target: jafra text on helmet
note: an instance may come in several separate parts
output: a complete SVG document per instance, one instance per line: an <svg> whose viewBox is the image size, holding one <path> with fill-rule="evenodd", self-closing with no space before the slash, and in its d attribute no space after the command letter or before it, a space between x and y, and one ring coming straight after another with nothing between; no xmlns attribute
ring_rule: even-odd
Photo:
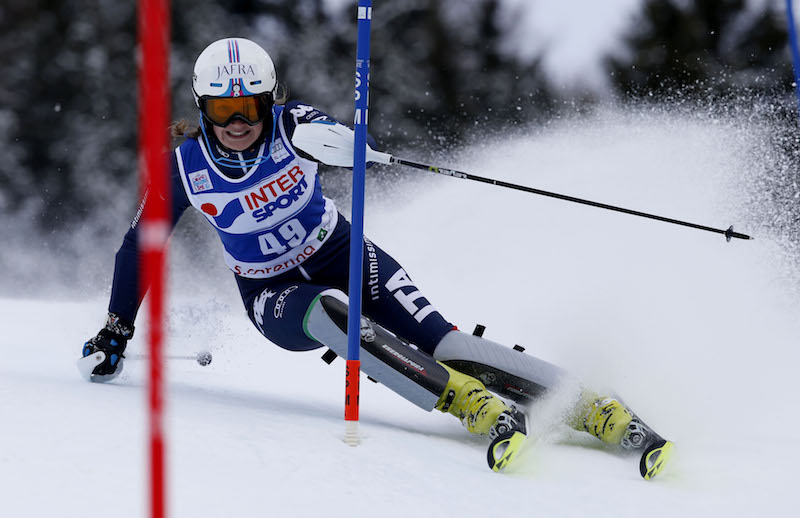
<svg viewBox="0 0 800 518"><path fill-rule="evenodd" d="M256 72L253 64L243 63L231 63L216 67L216 81L234 78L251 77L256 77Z"/></svg>

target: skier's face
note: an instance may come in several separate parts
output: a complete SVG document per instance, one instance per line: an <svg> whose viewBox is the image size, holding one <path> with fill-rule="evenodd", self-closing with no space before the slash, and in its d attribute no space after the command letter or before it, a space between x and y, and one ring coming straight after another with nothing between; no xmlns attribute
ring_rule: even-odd
<svg viewBox="0 0 800 518"><path fill-rule="evenodd" d="M263 121L251 126L240 119L235 119L225 127L213 126L214 133L221 144L230 149L236 151L244 151L253 145L260 135L263 129Z"/></svg>

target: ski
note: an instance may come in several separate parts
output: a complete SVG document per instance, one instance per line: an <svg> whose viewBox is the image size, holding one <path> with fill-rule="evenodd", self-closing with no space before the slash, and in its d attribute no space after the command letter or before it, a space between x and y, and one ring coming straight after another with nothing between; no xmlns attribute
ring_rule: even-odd
<svg viewBox="0 0 800 518"><path fill-rule="evenodd" d="M490 433L491 441L487 453L487 461L490 468L496 472L501 472L512 462L522 448L527 438L527 431L529 427L527 414L512 404L506 412L502 412Z"/></svg>
<svg viewBox="0 0 800 518"><path fill-rule="evenodd" d="M640 475L646 480L651 480L660 473L668 462L672 455L674 443L663 438L628 408L633 418L627 427L620 444L623 450L640 455L639 467Z"/></svg>
<svg viewBox="0 0 800 518"><path fill-rule="evenodd" d="M662 471L665 464L669 461L674 447L674 443L663 439L659 439L648 447L642 455L640 459L640 463L639 467L641 476L646 480L650 480Z"/></svg>
<svg viewBox="0 0 800 518"><path fill-rule="evenodd" d="M487 459L489 467L496 472L501 472L512 462L521 449L527 437L523 432L512 430L499 435L492 440L487 451Z"/></svg>
<svg viewBox="0 0 800 518"><path fill-rule="evenodd" d="M663 438L654 431L634 414L634 418L628 426L620 445L624 451L634 454L639 454L639 467L640 475L646 480L651 480L659 474L670 460L674 447L674 443ZM502 472L515 458L522 448L527 438L526 434L517 430L510 430L499 435L492 440L487 451L487 461L490 468L496 472Z"/></svg>

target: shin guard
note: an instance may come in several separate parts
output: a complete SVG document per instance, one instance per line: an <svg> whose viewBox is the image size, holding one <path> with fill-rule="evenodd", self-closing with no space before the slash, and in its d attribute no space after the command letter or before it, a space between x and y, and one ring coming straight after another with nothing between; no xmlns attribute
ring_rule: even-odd
<svg viewBox="0 0 800 518"><path fill-rule="evenodd" d="M369 376L416 405L428 411L433 410L446 388L450 375L445 367L436 362L431 356L411 346L369 319L361 317L360 355L361 369ZM343 358L347 358L347 298L341 291L331 289L321 293L310 305L303 324L306 335L328 347Z"/></svg>
<svg viewBox="0 0 800 518"><path fill-rule="evenodd" d="M543 360L480 337L454 330L445 335L434 351L434 358L454 369L478 379L491 391L520 403L525 403L566 382L575 382L566 371Z"/></svg>

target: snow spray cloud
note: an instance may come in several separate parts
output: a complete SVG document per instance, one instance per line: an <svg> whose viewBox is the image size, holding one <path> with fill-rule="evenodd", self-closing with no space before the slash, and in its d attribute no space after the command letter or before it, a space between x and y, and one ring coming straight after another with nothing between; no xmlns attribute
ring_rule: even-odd
<svg viewBox="0 0 800 518"><path fill-rule="evenodd" d="M767 106L719 103L700 106L643 104L596 107L591 114L555 118L547 125L516 130L492 139L483 135L436 164L510 182L723 228L731 223L756 240L726 242L722 236L477 183L417 173L418 182L404 206L373 210L368 235L377 245L393 253L446 318L462 329L471 329L478 323L486 325L488 338L507 345L521 344L529 353L567 369L596 390L618 392L650 424L699 449L714 442L725 418L750 407L782 411L782 403L764 395L783 393L790 384L785 374L797 360L799 296L787 288L784 272L797 275L777 258L791 250L792 235L770 215L786 210L779 197L759 191L759 183L777 165L791 163L791 155L776 146L774 137L784 120ZM731 380L741 380L754 389L731 397Z"/></svg>
<svg viewBox="0 0 800 518"><path fill-rule="evenodd" d="M472 172L475 163L493 147L514 137L537 135L560 148L565 157L582 151L571 144L569 135L595 132L600 143L603 134L627 127L628 131L618 136L627 140L634 136L639 147L650 139L663 139L665 150L679 141L671 138L692 132L694 144L664 159L675 168L675 175L687 168L695 170L695 177L704 176L713 184L709 192L719 212L729 219L715 221L719 225L735 224L737 230L760 240L768 240L781 250L775 260L796 292L800 293L800 135L793 99L786 96L755 94L702 99L675 94L656 101L651 100L576 106L576 113L553 115L543 124L515 129L485 141L485 134L473 135L472 142L459 164L450 164ZM608 158L624 167L652 168L647 158L624 146L617 149L618 155ZM524 164L533 159L529 167L532 181L543 167L558 168L559 164L543 164L535 157L519 154L519 163ZM658 206L643 206L634 198L626 207L647 211ZM580 195L580 187L577 192L566 183L563 193ZM689 216L669 209L673 217ZM587 198L612 203L612 199Z"/></svg>
<svg viewBox="0 0 800 518"><path fill-rule="evenodd" d="M569 143L576 131L604 133L613 124L627 125L643 142L694 128L698 139L690 157L671 157L677 173L680 168L727 154L726 165L709 164L709 174L719 174L719 168L727 168L723 195L720 199L726 219L718 224L735 223L737 230L774 242L781 250L795 284L800 277L800 152L794 115L784 104L765 97L691 103L674 99L657 103L632 103L624 106L603 104L575 109L584 113L573 115L553 114L543 123L500 132L478 127L459 150L443 150L432 144L426 149L387 149L412 158L430 159L436 163L488 176L483 159L497 152L497 145L520 135L536 134L564 155L544 164L519 147L503 150L532 171L522 182L547 189L547 184L537 184L537 171L562 167L569 156L593 151L577 149ZM117 201L72 228L63 228L56 232L36 230L31 223L36 215L23 211L6 219L0 235L6 245L0 249L0 293L7 295L73 294L77 288L91 294L108 290L113 268L113 254L119 246L136 204L134 192L118 192L108 198ZM391 211L415 200L420 185L435 183L450 188L452 180L430 178L421 173L388 166L373 168L369 184L368 200ZM212 232L203 227L203 220L186 215L178 228L171 250L183 264L207 263L217 267L218 252ZM323 172L323 184L340 205L343 212L348 213L347 176L333 169ZM643 206L623 197L597 200L645 210L656 210L659 206ZM553 186L566 193L592 198L592 191L556 182ZM611 159L624 165L630 152L623 148ZM677 214L667 206L668 215L689 217L693 214ZM628 166L650 168L648 163L633 163ZM559 175L568 181L569 170Z"/></svg>

